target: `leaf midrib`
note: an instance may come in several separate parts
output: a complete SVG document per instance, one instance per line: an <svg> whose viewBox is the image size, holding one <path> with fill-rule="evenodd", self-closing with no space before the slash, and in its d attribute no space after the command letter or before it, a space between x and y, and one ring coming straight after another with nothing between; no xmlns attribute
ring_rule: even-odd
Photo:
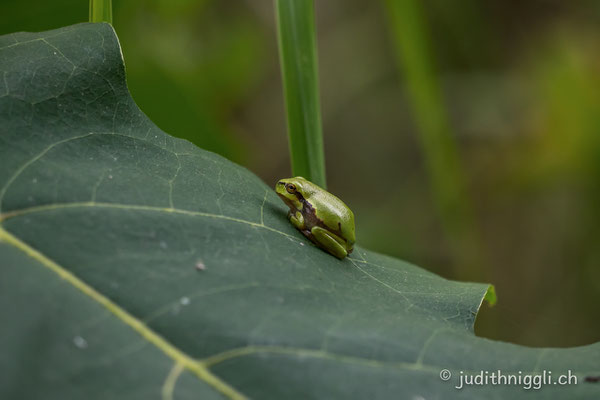
<svg viewBox="0 0 600 400"><path fill-rule="evenodd" d="M167 207L149 206L131 204L113 203L89 201L82 202L56 203L29 207L4 213L0 213L0 224L5 221L13 218L33 213L65 209L92 207L107 208L127 210L171 213L175 214L226 220L264 229L284 236L291 240L301 243L305 243L304 238L295 236L266 225L262 222L254 222L225 215ZM347 258L353 262L369 265L385 269L390 268L383 265L373 263L364 259L359 252L357 254L362 258L357 258L348 256ZM417 273L412 270L409 274L414 277L431 278L437 277L429 273ZM372 279L394 291L398 291L363 271L355 265L360 270ZM429 294L422 292L398 292L402 294ZM261 214L265 204L264 201L261 207Z"/></svg>
<svg viewBox="0 0 600 400"><path fill-rule="evenodd" d="M268 226L263 223L249 221L225 215L167 207L148 206L132 204L126 204L102 202L89 201L87 202L80 202L58 203L29 207L0 214L0 223L6 220L16 217L31 213L62 209L92 207L109 208L127 210L149 211L170 213L182 215L206 217L211 218L227 220L265 229L285 236L296 241L300 241L298 238L285 232L279 230Z"/></svg>

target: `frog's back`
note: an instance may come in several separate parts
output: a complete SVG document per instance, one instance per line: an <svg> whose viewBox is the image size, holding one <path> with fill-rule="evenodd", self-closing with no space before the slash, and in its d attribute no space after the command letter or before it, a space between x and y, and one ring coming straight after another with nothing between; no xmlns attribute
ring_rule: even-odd
<svg viewBox="0 0 600 400"><path fill-rule="evenodd" d="M326 191L322 190L313 194L317 203L323 205L327 205L327 207L319 208L316 213L317 217L331 230L341 232L343 238L347 240L350 248L351 248L355 241L354 216L352 212L341 199Z"/></svg>

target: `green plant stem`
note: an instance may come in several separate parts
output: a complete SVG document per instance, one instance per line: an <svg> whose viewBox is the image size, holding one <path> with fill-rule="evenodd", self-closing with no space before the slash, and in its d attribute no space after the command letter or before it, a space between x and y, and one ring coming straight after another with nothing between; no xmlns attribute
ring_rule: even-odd
<svg viewBox="0 0 600 400"><path fill-rule="evenodd" d="M320 109L315 25L314 4L312 0L275 0L278 31L278 40L285 102L286 108L290 155L293 175L302 176L320 186L326 189L325 164Z"/></svg>
<svg viewBox="0 0 600 400"><path fill-rule="evenodd" d="M104 22L112 24L112 0L90 0L89 7L89 22Z"/></svg>
<svg viewBox="0 0 600 400"><path fill-rule="evenodd" d="M432 55L430 49L426 26L418 0L386 0L387 12L392 33L394 48L412 107L431 185L434 200L457 265L457 274L463 279L475 279L483 277L480 253L481 249L475 229L474 219L466 191L465 181L456 143L447 116L441 88L437 79Z"/></svg>

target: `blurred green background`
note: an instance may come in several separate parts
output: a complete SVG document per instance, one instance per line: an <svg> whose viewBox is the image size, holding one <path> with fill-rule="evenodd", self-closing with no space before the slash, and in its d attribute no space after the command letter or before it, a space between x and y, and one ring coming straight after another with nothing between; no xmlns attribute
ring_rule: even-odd
<svg viewBox="0 0 600 400"><path fill-rule="evenodd" d="M576 346L600 340L600 42L600 3L593 1L536 0L521 2L512 0L399 2L401 7L421 4L420 10L394 14L390 1L329 0L316 3L322 109L329 190L341 197L355 212L359 245L410 261L447 278L493 282L500 298L495 308L483 308L476 325L477 335L535 346ZM279 67L273 3L269 1L165 0L113 1L114 25L122 44L131 92L139 105L160 128L250 168L268 184L290 174L284 108ZM1 0L0 34L18 31L41 31L88 20L88 2L80 0L27 1Z"/></svg>

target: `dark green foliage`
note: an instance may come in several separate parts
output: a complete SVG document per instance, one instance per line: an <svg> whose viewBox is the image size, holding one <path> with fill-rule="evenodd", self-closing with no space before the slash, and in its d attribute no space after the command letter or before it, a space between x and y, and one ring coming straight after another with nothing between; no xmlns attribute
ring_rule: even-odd
<svg viewBox="0 0 600 400"><path fill-rule="evenodd" d="M249 171L221 157L159 131L142 113L128 94L121 54L113 29L107 24L83 24L37 34L22 33L0 37L0 276L0 399L87 399L214 398L247 396L254 398L491 398L594 398L600 396L600 386L583 382L586 375L598 375L599 344L569 349L534 349L474 337L472 324L489 286L449 281L407 263L357 247L351 257L342 262L314 247L286 219L286 209L271 189ZM518 386L489 386L455 391L455 381L443 382L438 377L441 368L474 372L484 370L510 372L552 370L556 376L572 369L580 384L526 392Z"/></svg>

